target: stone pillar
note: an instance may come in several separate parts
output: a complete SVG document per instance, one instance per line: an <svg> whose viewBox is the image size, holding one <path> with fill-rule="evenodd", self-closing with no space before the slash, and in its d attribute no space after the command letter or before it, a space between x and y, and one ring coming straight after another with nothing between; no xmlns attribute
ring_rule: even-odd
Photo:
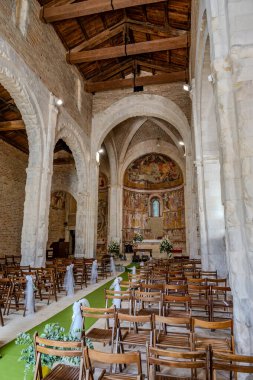
<svg viewBox="0 0 253 380"><path fill-rule="evenodd" d="M58 110L54 103L54 97L51 93L49 103L49 114L48 123L43 152L42 161L36 165L32 162L29 161L29 165L27 171L26 192L24 208L24 215L22 233L21 251L22 257L21 265L42 266L45 264L46 257L45 253L48 234L48 225L50 198L52 173L53 167L53 153ZM29 150L36 150L36 147L32 146Z"/></svg>
<svg viewBox="0 0 253 380"><path fill-rule="evenodd" d="M98 203L98 189L99 169L99 165L94 157L90 160L89 177L89 188L87 214L87 223L86 234L87 238L86 242L85 257L96 257L96 247L97 225Z"/></svg>
<svg viewBox="0 0 253 380"><path fill-rule="evenodd" d="M122 195L121 197L122 190L122 186L118 185L111 185L109 189L109 219L108 238L108 242L115 239L121 241L122 239L122 220L121 216L122 212Z"/></svg>
<svg viewBox="0 0 253 380"><path fill-rule="evenodd" d="M36 262L37 237L38 231L39 206L40 198L40 192L42 169L42 164L37 166L32 166L32 162L29 162L29 165L26 171L27 175L25 193L24 214L22 231L21 246L21 254L22 256L21 265L28 265L35 266Z"/></svg>
<svg viewBox="0 0 253 380"><path fill-rule="evenodd" d="M87 234L86 230L87 228L86 221L87 217L88 199L88 194L78 194L77 203L76 227L75 232L75 257L87 257L86 252L86 248Z"/></svg>
<svg viewBox="0 0 253 380"><path fill-rule="evenodd" d="M48 238L49 211L50 207L51 193L51 186L53 170L53 159L55 143L55 134L57 123L58 109L55 105L55 97L50 93L49 110L48 125L47 127L46 144L44 151L43 170L41 179L40 196L39 214L38 225L38 235L36 251L36 266L44 266L46 259L46 246Z"/></svg>

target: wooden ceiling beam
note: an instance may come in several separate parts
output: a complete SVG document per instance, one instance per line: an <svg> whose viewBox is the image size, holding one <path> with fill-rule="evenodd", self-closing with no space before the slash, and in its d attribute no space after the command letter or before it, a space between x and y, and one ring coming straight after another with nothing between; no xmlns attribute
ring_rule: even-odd
<svg viewBox="0 0 253 380"><path fill-rule="evenodd" d="M81 43L77 46L70 50L71 53L79 52L79 51L87 49L91 49L100 44L104 42L122 32L123 34L124 26L124 22L122 21L112 27L109 28L100 33L93 37L88 40Z"/></svg>
<svg viewBox="0 0 253 380"><path fill-rule="evenodd" d="M167 73L175 72L175 69L177 69L177 71L180 71L186 68L175 65L159 61L150 59L144 59L138 58L140 59L136 59L136 64L137 64L142 67L147 68L149 68L164 72L169 72Z"/></svg>
<svg viewBox="0 0 253 380"><path fill-rule="evenodd" d="M110 67L106 69L105 69L99 74L91 78L91 81L95 81L96 82L106 80L113 77L114 76L132 66L132 59L128 59L128 60L118 63L114 65L110 65Z"/></svg>
<svg viewBox="0 0 253 380"><path fill-rule="evenodd" d="M90 62L94 61L128 56L154 52L161 51L183 48L187 47L188 43L187 34L179 36L167 38L124 45L103 48L73 53L71 52L67 53L67 61L72 64L76 64L86 62Z"/></svg>
<svg viewBox="0 0 253 380"><path fill-rule="evenodd" d="M4 121L0 122L0 132L13 131L21 130L25 130L25 125L23 121L24 120L16 120L12 121Z"/></svg>
<svg viewBox="0 0 253 380"><path fill-rule="evenodd" d="M47 7L42 7L40 15L41 19L47 22L52 22L90 15L91 15L109 11L127 8L148 4L160 3L166 0L89 0L76 3L63 5L59 6Z"/></svg>
<svg viewBox="0 0 253 380"><path fill-rule="evenodd" d="M159 84L169 83L179 81L184 81L186 76L185 70L176 72L163 74L159 75L139 77L133 78L123 79L119 79L107 81L99 82L92 82L88 81L85 85L85 90L92 93L105 91L109 90L127 88L137 86L141 86Z"/></svg>

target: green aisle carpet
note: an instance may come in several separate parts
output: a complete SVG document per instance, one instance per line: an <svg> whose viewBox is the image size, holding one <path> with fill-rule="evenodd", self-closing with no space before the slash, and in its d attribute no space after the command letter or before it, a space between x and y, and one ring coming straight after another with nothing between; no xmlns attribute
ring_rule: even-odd
<svg viewBox="0 0 253 380"><path fill-rule="evenodd" d="M22 346L15 345L15 339L6 345L0 348L0 354L3 356L0 360L0 380L24 380L24 362L19 362L18 359ZM40 334L43 330L45 325L49 323L55 323L57 322L68 331L70 327L71 323L72 313L72 305L71 305L49 319L30 330L28 332L32 334L36 331ZM85 296L85 297L89 302L92 307L105 307L104 290L109 288L113 280L112 280ZM86 329L90 327L96 320L89 319L87 322ZM120 275L125 281L127 278L127 272ZM34 375L30 374L27 376L27 380L32 380ZM1 335L1 329L0 332Z"/></svg>

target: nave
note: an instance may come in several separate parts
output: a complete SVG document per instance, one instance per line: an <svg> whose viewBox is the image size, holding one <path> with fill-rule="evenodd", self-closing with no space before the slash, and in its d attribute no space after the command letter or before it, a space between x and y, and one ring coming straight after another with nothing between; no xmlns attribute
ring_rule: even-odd
<svg viewBox="0 0 253 380"><path fill-rule="evenodd" d="M117 263L116 268L125 270L116 277L114 259L109 259L100 262L80 260L67 261L62 260L47 262L48 273L53 271L55 280L55 294L50 288L42 307L42 290L48 283L45 268L43 278L39 268L23 268L17 264L15 267L7 265L8 279L17 286L18 279L25 275L34 277L35 314L25 306L19 288L13 289L13 294L3 302L7 306L16 291L17 309L12 311L4 308L8 325L8 316L14 313L14 320L27 319L30 327L34 326L29 334L40 333L35 339L37 362L35 372L40 370L40 346L44 347L42 353L52 355L51 349L58 350L54 355L60 354L46 378L85 379L97 378L98 374L107 379L136 379L144 376L149 379L185 377L193 379L200 379L216 377L225 378L229 372L236 375L237 371L253 373L252 358L236 355L233 331L233 301L230 288L226 278L219 278L216 271L203 271L200 260L186 259L182 257L171 259L155 259L124 267ZM73 299L81 317L82 332L78 333L70 343L59 340L45 340L45 331L41 341L39 336L45 325L57 323L66 328L70 329ZM17 347L12 341L1 349L3 356L0 363L2 370L18 355ZM69 288L63 285L63 278L72 264L74 269L72 275L76 284L73 296L67 295ZM78 357L83 357L84 361L66 364L66 357L74 355L73 350L78 352ZM22 380L22 364L13 367L13 374ZM125 365L114 366L105 366L105 363ZM93 277L92 264L95 269L95 282ZM29 380L32 375L30 370L27 374ZM9 337L16 332L9 330ZM50 312L54 314L48 319ZM73 313L72 324L75 318Z"/></svg>

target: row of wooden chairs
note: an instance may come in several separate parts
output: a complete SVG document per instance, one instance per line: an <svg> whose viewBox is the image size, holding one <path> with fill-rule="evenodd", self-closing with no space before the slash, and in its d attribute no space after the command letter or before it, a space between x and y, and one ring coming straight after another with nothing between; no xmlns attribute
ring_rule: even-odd
<svg viewBox="0 0 253 380"><path fill-rule="evenodd" d="M96 368L100 368L99 380L140 380L144 379L144 374L142 368L141 355L139 351L123 353L113 353L103 352L88 348L81 342L59 342L53 341L39 337L36 332L34 339L36 358L36 362L34 380L43 379L42 374L41 355L54 355L60 358L71 358L76 357L80 358L80 365L75 367L64 364L58 364L46 378L49 380L57 379L80 380L95 380ZM253 357L238 355L212 350L210 350L210 356L207 351L187 352L170 351L152 347L147 347L147 379L151 380L171 378L173 372L173 378L182 379L182 371L185 379L185 371L188 371L187 378L195 380L200 379L216 379L217 371L222 371L234 374L236 379L238 373L253 374ZM131 372L128 370L131 365ZM104 368L105 362L107 366Z"/></svg>
<svg viewBox="0 0 253 380"><path fill-rule="evenodd" d="M220 320L226 318L232 318L233 312L233 303L229 287L190 285L167 284L169 285L158 284L132 283L126 283L122 284L122 291L109 290L105 290L105 297L106 307L110 306L112 301L121 304L120 310L128 314L149 314L151 311L159 315L189 315L200 316L208 320Z"/></svg>

